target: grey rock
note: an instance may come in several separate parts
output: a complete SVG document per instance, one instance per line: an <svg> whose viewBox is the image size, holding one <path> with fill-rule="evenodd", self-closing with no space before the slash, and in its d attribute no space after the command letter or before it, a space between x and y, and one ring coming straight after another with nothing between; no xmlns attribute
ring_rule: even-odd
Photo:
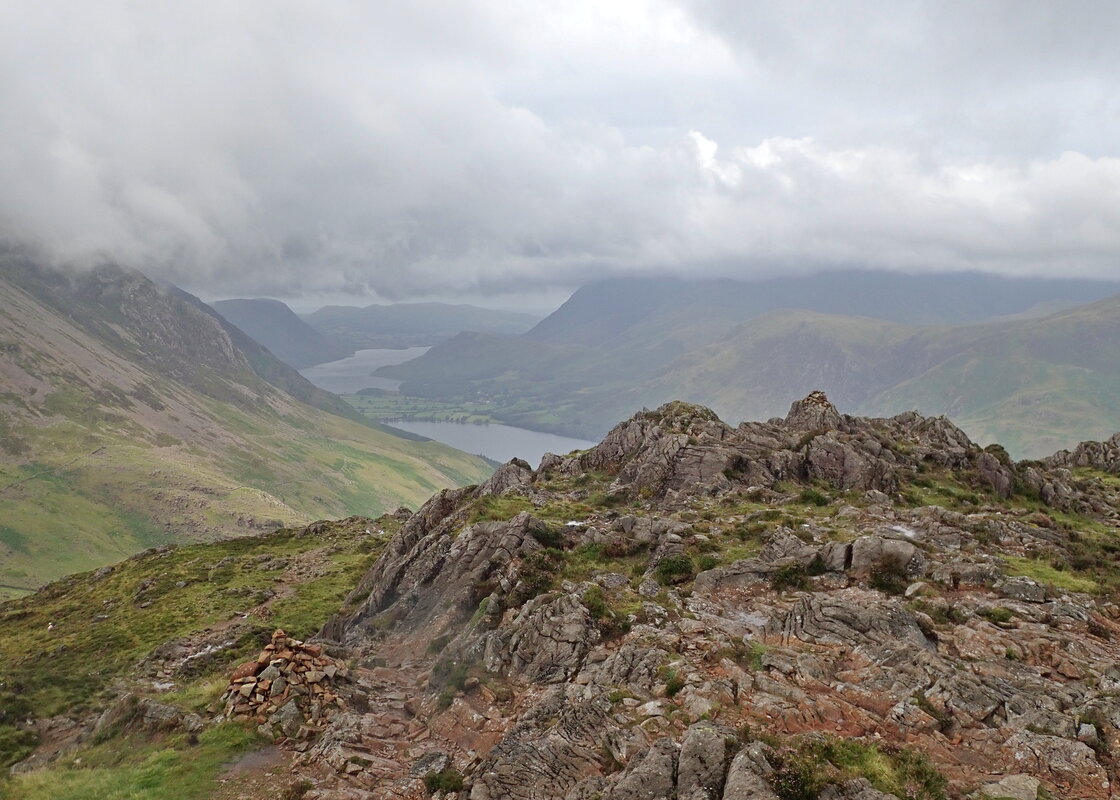
<svg viewBox="0 0 1120 800"><path fill-rule="evenodd" d="M609 785L608 781L604 778L600 776L592 776L581 781L564 795L564 800L601 800L608 789Z"/></svg>
<svg viewBox="0 0 1120 800"><path fill-rule="evenodd" d="M542 595L527 602L510 624L488 635L484 641L484 664L490 672L504 672L510 677L533 683L553 683L569 679L578 672L585 657L600 635L586 608L575 595L563 595L553 599Z"/></svg>
<svg viewBox="0 0 1120 800"><path fill-rule="evenodd" d="M904 592L904 598L911 599L921 595L924 591L928 589L928 584L922 581L918 581L909 585Z"/></svg>
<svg viewBox="0 0 1120 800"><path fill-rule="evenodd" d="M1000 798L1004 800L1037 800L1040 781L1032 776L1024 774L1016 774L1004 778L998 782L987 784L981 787L977 794L982 798Z"/></svg>
<svg viewBox="0 0 1120 800"><path fill-rule="evenodd" d="M1078 726L1077 731L1076 738L1081 742L1092 746L1100 741L1097 730L1093 724L1083 723Z"/></svg>
<svg viewBox="0 0 1120 800"><path fill-rule="evenodd" d="M630 580L627 576L620 573L601 573L593 576L593 580L605 589L612 590L622 588L629 585Z"/></svg>
<svg viewBox="0 0 1120 800"><path fill-rule="evenodd" d="M1027 577L1015 576L1006 579L997 584L996 588L1006 597L1015 600L1032 603L1043 603L1047 601L1048 595L1047 588Z"/></svg>
<svg viewBox="0 0 1120 800"><path fill-rule="evenodd" d="M440 772L447 768L451 762L450 757L445 753L434 751L425 754L416 760L411 767L409 774L415 777L422 777L431 772Z"/></svg>
<svg viewBox="0 0 1120 800"><path fill-rule="evenodd" d="M470 800L542 800L546 798L562 798L582 781L601 773L600 762L606 731L617 731L611 719L612 704L603 689L566 684L550 688L539 701L523 715L490 752L474 772ZM615 741L616 750L634 747Z"/></svg>
<svg viewBox="0 0 1120 800"><path fill-rule="evenodd" d="M678 763L677 800L719 800L722 796L725 772L727 767L726 742L727 734L718 730L709 723L697 723L687 730L682 741Z"/></svg>
<svg viewBox="0 0 1120 800"><path fill-rule="evenodd" d="M836 784L826 787L818 796L818 800L897 800L896 796L881 792L873 788L869 782L862 778L848 781L841 784Z"/></svg>
<svg viewBox="0 0 1120 800"><path fill-rule="evenodd" d="M851 544L840 542L826 542L820 550L821 561L827 570L837 572L841 572L845 570L850 562L851 556Z"/></svg>
<svg viewBox="0 0 1120 800"><path fill-rule="evenodd" d="M626 688L641 694L650 694L661 679L659 673L661 666L668 655L666 651L654 646L641 646L627 641L599 664L587 668L590 673L589 677L600 685Z"/></svg>
<svg viewBox="0 0 1120 800"><path fill-rule="evenodd" d="M778 800L778 796L773 791L768 782L757 773L758 765L756 759L749 751L744 750L737 754L732 761L727 776L722 800Z"/></svg>
<svg viewBox="0 0 1120 800"><path fill-rule="evenodd" d="M280 731L285 737L292 738L296 736L305 721L294 697L268 718L268 723Z"/></svg>
<svg viewBox="0 0 1120 800"><path fill-rule="evenodd" d="M1103 442L1084 442L1078 445L1072 452L1064 450L1048 458L1043 462L1050 467L1089 467L1109 472L1113 474L1120 474L1120 432Z"/></svg>
<svg viewBox="0 0 1120 800"><path fill-rule="evenodd" d="M839 428L842 422L842 418L836 408L828 399L824 392L818 390L810 393L807 397L793 403L783 422L785 426L791 430L805 432L835 430Z"/></svg>
<svg viewBox="0 0 1120 800"><path fill-rule="evenodd" d="M109 731L120 730L148 734L164 733L179 730L189 733L199 733L204 727L203 720L197 714L184 712L175 707L135 694L129 693L124 695L98 717L93 726L92 732L95 737Z"/></svg>
<svg viewBox="0 0 1120 800"><path fill-rule="evenodd" d="M281 678L282 674L276 665L271 664L261 671L257 676L258 680L275 680Z"/></svg>
<svg viewBox="0 0 1120 800"><path fill-rule="evenodd" d="M856 589L849 589L827 594L813 594L799 600L786 615L773 618L767 623L767 632L788 641L795 640L804 642L868 647L872 653L882 650L893 651L903 648L929 649L930 645L913 615L899 604L884 598L877 593Z"/></svg>
<svg viewBox="0 0 1120 800"><path fill-rule="evenodd" d="M675 795L678 754L678 744L668 738L657 741L641 758L634 759L607 796L607 800L671 800Z"/></svg>
<svg viewBox="0 0 1120 800"><path fill-rule="evenodd" d="M927 562L924 554L913 544L907 541L871 535L857 538L851 545L851 563L850 568L853 573L866 576L872 574L884 565L898 565L908 577L919 577L924 574Z"/></svg>

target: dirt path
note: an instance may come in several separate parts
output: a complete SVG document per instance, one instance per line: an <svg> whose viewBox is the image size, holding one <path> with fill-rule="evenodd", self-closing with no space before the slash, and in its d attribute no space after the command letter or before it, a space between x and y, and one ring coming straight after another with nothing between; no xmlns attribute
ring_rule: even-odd
<svg viewBox="0 0 1120 800"><path fill-rule="evenodd" d="M215 800L275 800L279 797L283 797L285 792L294 781L290 771L292 755L273 744L264 748L247 753L228 767L215 779L216 787L211 796Z"/></svg>

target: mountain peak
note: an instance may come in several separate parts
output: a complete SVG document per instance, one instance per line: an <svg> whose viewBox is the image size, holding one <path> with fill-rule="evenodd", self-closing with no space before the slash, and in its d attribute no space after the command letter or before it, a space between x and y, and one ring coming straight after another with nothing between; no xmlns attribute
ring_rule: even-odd
<svg viewBox="0 0 1120 800"><path fill-rule="evenodd" d="M829 400L824 391L814 390L804 398L793 403L785 419L785 425L791 429L803 431L826 430L835 430L842 424L841 416L835 407Z"/></svg>

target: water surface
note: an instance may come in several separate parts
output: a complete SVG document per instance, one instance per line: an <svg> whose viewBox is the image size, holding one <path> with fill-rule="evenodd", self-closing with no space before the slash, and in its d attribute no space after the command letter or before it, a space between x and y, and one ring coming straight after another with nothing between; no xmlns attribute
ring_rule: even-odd
<svg viewBox="0 0 1120 800"><path fill-rule="evenodd" d="M480 454L497 461L504 463L515 457L524 459L535 468L545 453L568 454L571 450L592 448L596 443L588 441L499 424L470 424L447 422L419 421L388 421L388 425L433 439L472 454Z"/></svg>
<svg viewBox="0 0 1120 800"><path fill-rule="evenodd" d="M374 388L395 391L399 388L400 381L379 377L374 377L370 374L380 367L402 363L426 353L429 347L414 347L401 349L371 349L361 350L347 358L314 366L300 370L301 374L316 386L336 394L353 394L364 388Z"/></svg>
<svg viewBox="0 0 1120 800"><path fill-rule="evenodd" d="M516 456L536 467L545 452L564 454L576 449L584 449L594 446L593 442L499 424L480 425L429 421L385 421L391 426L435 440L472 454L480 454L503 464ZM300 371L302 375L315 385L336 394L354 394L364 388L376 388L391 391L397 391L401 381L371 376L372 372L382 366L398 364L425 354L429 347L414 347L403 349L368 349L360 351L345 359L313 366Z"/></svg>

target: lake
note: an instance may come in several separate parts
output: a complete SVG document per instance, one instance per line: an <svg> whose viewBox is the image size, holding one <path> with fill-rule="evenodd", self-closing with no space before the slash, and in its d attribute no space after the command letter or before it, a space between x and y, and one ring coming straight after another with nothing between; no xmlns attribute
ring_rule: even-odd
<svg viewBox="0 0 1120 800"><path fill-rule="evenodd" d="M386 421L388 425L435 440L472 454L481 454L502 464L515 457L524 459L535 468L546 451L563 455L573 450L590 448L597 443L588 441L499 424L482 425L423 421ZM425 354L429 347L415 347L404 349L372 349L362 350L345 359L313 366L299 371L312 383L335 394L354 394L364 388L377 388L395 392L401 381L371 376L372 372L382 366L398 364Z"/></svg>
<svg viewBox="0 0 1120 800"><path fill-rule="evenodd" d="M588 441L499 424L468 424L448 422L416 421L386 421L388 425L438 441L472 454L480 454L497 461L504 463L515 457L522 458L536 468L545 453L567 454L571 450L592 448L596 443Z"/></svg>
<svg viewBox="0 0 1120 800"><path fill-rule="evenodd" d="M401 349L370 349L362 350L345 359L317 365L300 370L301 374L316 386L336 394L354 394L364 388L374 388L395 391L399 388L400 381L379 377L374 377L370 374L379 367L403 363L426 353L430 347L413 347Z"/></svg>

